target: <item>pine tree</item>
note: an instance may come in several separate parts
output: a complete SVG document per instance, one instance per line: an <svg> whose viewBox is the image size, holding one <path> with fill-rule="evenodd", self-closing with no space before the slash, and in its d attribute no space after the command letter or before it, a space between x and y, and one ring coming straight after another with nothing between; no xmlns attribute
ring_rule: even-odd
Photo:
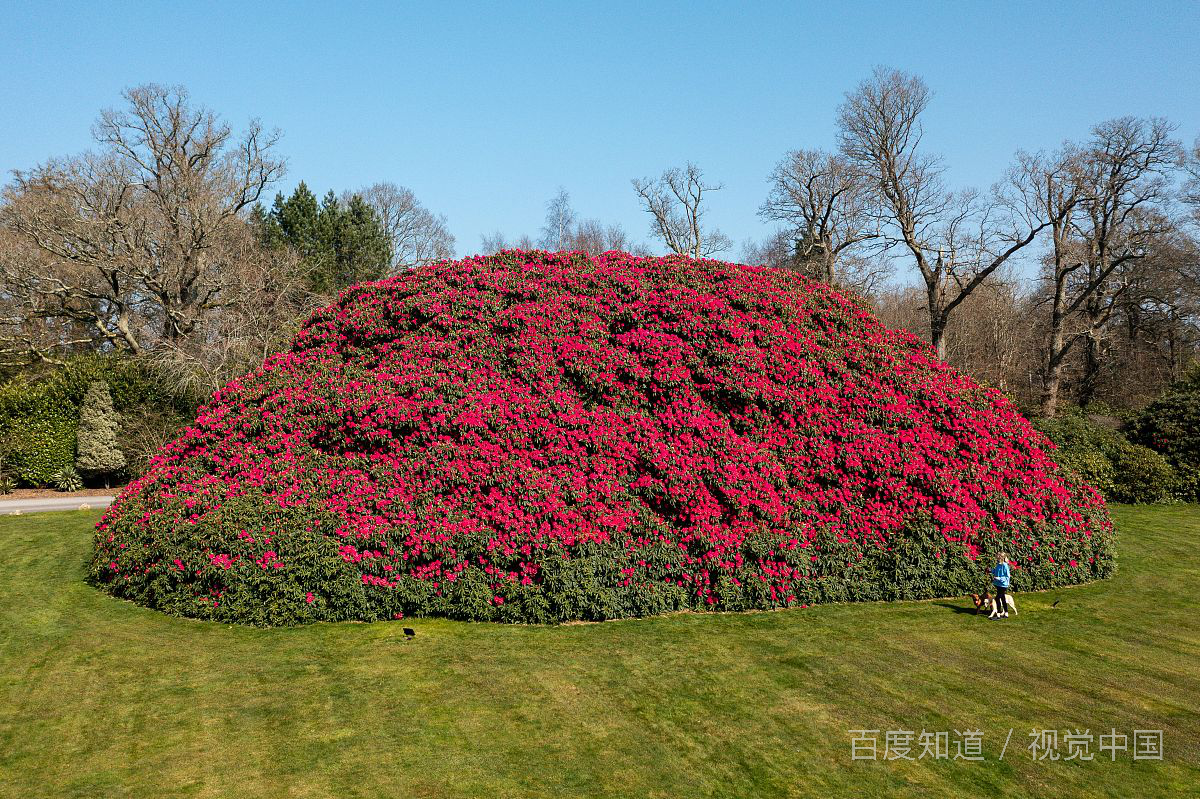
<svg viewBox="0 0 1200 799"><path fill-rule="evenodd" d="M79 472L87 477L103 477L107 488L111 475L125 467L126 458L118 446L119 415L115 412L108 385L101 380L90 384L82 406L77 433L77 450L76 465Z"/></svg>
<svg viewBox="0 0 1200 799"><path fill-rule="evenodd" d="M263 214L259 224L263 241L268 246L290 246L302 257L305 266L307 287L316 293L331 294L355 283L377 279L385 275L392 259L391 241L379 215L360 195L340 200L331 190L320 202L302 181L290 197L278 194L270 211Z"/></svg>
<svg viewBox="0 0 1200 799"><path fill-rule="evenodd" d="M333 206L333 248L337 265L336 278L338 288L384 277L392 259L391 242L375 211L361 196L356 194L346 201Z"/></svg>

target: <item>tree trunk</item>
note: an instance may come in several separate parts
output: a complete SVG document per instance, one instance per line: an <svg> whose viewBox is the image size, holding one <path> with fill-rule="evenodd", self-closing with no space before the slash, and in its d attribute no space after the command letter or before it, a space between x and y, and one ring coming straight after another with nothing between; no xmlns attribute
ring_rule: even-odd
<svg viewBox="0 0 1200 799"><path fill-rule="evenodd" d="M1079 401L1081 406L1086 406L1095 400L1102 358L1101 347L1101 330L1095 326L1091 326L1085 335L1084 366L1084 376L1081 384Z"/></svg>
<svg viewBox="0 0 1200 799"><path fill-rule="evenodd" d="M1061 383L1062 368L1065 352L1062 343L1063 337L1060 325L1058 330L1052 333L1046 374L1043 381L1043 393L1041 405L1042 416L1053 418L1056 415Z"/></svg>
<svg viewBox="0 0 1200 799"><path fill-rule="evenodd" d="M928 309L930 320L930 341L936 351L938 359L944 361L946 357L945 330L947 326L948 314L942 301L942 293L937 279L927 275L926 282ZM927 270L922 269L923 273Z"/></svg>
<svg viewBox="0 0 1200 799"><path fill-rule="evenodd" d="M832 286L837 286L837 281L835 262L835 256L831 247L827 245L823 245L823 279L826 284Z"/></svg>
<svg viewBox="0 0 1200 799"><path fill-rule="evenodd" d="M1172 381L1178 379L1180 368L1180 364L1179 349L1177 345L1174 323L1169 329L1167 338L1169 358L1169 373Z"/></svg>
<svg viewBox="0 0 1200 799"><path fill-rule="evenodd" d="M1056 270L1055 291L1052 303L1051 314L1050 337L1048 344L1048 352L1047 367L1043 382L1042 415L1046 417L1055 417L1060 391L1063 363L1067 349L1064 344L1065 307L1065 274L1060 270Z"/></svg>
<svg viewBox="0 0 1200 799"><path fill-rule="evenodd" d="M945 317L939 314L931 314L930 326L931 328L931 343L936 351L938 359L944 361L946 358L946 346L945 337L946 321Z"/></svg>

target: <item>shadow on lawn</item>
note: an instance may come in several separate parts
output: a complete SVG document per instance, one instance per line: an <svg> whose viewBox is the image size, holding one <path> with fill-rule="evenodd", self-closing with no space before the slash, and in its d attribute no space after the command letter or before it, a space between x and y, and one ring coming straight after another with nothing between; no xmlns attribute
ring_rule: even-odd
<svg viewBox="0 0 1200 799"><path fill-rule="evenodd" d="M935 605L949 609L956 613L977 615L978 611L973 605L969 606L963 606L944 601L942 602L934 602Z"/></svg>

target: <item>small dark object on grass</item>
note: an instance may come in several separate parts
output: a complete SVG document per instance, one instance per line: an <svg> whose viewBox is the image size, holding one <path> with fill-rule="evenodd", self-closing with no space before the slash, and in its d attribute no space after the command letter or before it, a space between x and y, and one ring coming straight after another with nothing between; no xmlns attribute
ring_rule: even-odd
<svg viewBox="0 0 1200 799"><path fill-rule="evenodd" d="M402 629L405 636L410 638L415 637L415 630L412 628L407 628L407 627Z"/></svg>
<svg viewBox="0 0 1200 799"><path fill-rule="evenodd" d="M1052 608L1056 608L1059 604L1061 600L1055 600L1052 604Z"/></svg>

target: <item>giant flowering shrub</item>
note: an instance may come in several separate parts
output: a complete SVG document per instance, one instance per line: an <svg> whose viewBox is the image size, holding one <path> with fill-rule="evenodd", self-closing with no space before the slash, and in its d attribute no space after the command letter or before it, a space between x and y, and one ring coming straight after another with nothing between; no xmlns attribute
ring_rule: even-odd
<svg viewBox="0 0 1200 799"><path fill-rule="evenodd" d="M112 594L180 615L263 624L435 614L467 619L533 622L624 617L684 609L734 610L956 594L985 585L990 558L1002 548L1011 553L1017 591L1082 582L1110 574L1114 566L1112 528L1100 496L1059 469L1044 450L1050 445L1003 397L945 366L914 336L885 329L860 302L788 271L680 258L507 252L419 269L349 290L307 321L288 349L216 393L189 428L117 499L98 526L90 576Z"/></svg>

